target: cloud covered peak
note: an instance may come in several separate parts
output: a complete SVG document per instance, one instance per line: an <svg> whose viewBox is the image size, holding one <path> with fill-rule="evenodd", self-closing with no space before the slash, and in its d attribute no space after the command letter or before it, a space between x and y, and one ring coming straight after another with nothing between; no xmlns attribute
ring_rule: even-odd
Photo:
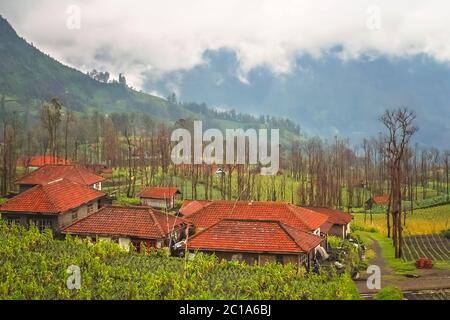
<svg viewBox="0 0 450 320"><path fill-rule="evenodd" d="M387 1L311 1L231 0L225 1L203 0L192 1L174 0L160 1L136 0L131 2L115 0L110 1L94 0L85 1L47 0L32 3L3 0L0 9L20 34L51 55L64 62L85 70L94 68L107 70L116 75L120 72L126 73L128 82L140 88L143 74L159 75L177 70L186 70L207 62L204 58L204 51L209 50L227 49L235 52L239 62L239 71L236 76L245 82L247 73L258 65L266 67L276 74L289 73L295 66L296 56L306 53L317 58L331 48L341 46L341 59L356 59L369 52L379 55L400 57L417 54L425 54L441 61L450 61L450 3L446 1L413 1L409 0ZM68 8L75 3L80 9L80 29L67 29L67 20L71 13Z"/></svg>

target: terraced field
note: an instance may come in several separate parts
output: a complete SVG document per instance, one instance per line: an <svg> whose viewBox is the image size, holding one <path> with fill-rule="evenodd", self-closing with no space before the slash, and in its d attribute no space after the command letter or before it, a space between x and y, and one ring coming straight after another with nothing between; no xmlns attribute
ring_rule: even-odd
<svg viewBox="0 0 450 320"><path fill-rule="evenodd" d="M450 290L423 290L425 291L411 292L405 292L404 294L404 298L408 300L450 300Z"/></svg>
<svg viewBox="0 0 450 320"><path fill-rule="evenodd" d="M404 254L403 261L414 261L422 257L426 257L431 259L434 261L450 261L450 240L440 235L434 234L429 235L410 236L404 238Z"/></svg>

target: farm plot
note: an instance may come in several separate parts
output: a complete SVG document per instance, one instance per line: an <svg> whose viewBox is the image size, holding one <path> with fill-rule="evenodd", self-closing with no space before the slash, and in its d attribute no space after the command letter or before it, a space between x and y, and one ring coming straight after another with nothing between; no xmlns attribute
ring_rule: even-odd
<svg viewBox="0 0 450 320"><path fill-rule="evenodd" d="M450 261L450 240L440 235L434 234L429 235L425 235L405 237L404 239L403 246L404 253L403 258L404 261L414 261L422 257L426 257L431 259L434 261Z"/></svg>
<svg viewBox="0 0 450 320"><path fill-rule="evenodd" d="M404 294L404 298L408 300L450 300L450 290L422 290L424 291L412 292L405 292Z"/></svg>

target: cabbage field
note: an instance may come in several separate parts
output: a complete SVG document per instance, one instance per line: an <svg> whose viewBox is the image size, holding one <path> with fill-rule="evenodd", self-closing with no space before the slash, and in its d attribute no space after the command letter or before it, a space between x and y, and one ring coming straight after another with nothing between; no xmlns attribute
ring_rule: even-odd
<svg viewBox="0 0 450 320"><path fill-rule="evenodd" d="M76 239L55 240L50 232L40 233L35 227L29 230L15 225L9 226L0 220L0 299L360 299L355 285L348 274L337 275L331 271L324 271L319 274L308 273L291 265L270 264L263 266L251 266L235 262L218 261L214 256L196 254L195 258L188 260L168 256L162 251L145 254L123 252L118 245L108 242L100 242L93 244ZM78 270L79 282L73 280L74 270Z"/></svg>

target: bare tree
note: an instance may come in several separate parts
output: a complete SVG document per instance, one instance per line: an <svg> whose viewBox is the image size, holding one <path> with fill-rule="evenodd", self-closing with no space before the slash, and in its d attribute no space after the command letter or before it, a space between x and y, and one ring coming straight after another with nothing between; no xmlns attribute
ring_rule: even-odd
<svg viewBox="0 0 450 320"><path fill-rule="evenodd" d="M391 184L391 209L393 225L392 226L392 237L395 250L395 257L399 259L402 255L402 234L403 228L401 222L401 194L402 168L401 164L410 140L414 133L418 130L417 127L413 126L413 122L416 116L414 112L410 111L406 108L401 108L393 111L388 110L381 116L380 120L387 129L388 132L385 138L386 148L388 156L388 162Z"/></svg>
<svg viewBox="0 0 450 320"><path fill-rule="evenodd" d="M48 134L49 142L49 149L51 156L56 157L57 153L57 133L59 125L61 121L61 113L62 105L58 98L52 98L49 103L44 104L43 108L41 112L41 119L43 127L47 130Z"/></svg>

